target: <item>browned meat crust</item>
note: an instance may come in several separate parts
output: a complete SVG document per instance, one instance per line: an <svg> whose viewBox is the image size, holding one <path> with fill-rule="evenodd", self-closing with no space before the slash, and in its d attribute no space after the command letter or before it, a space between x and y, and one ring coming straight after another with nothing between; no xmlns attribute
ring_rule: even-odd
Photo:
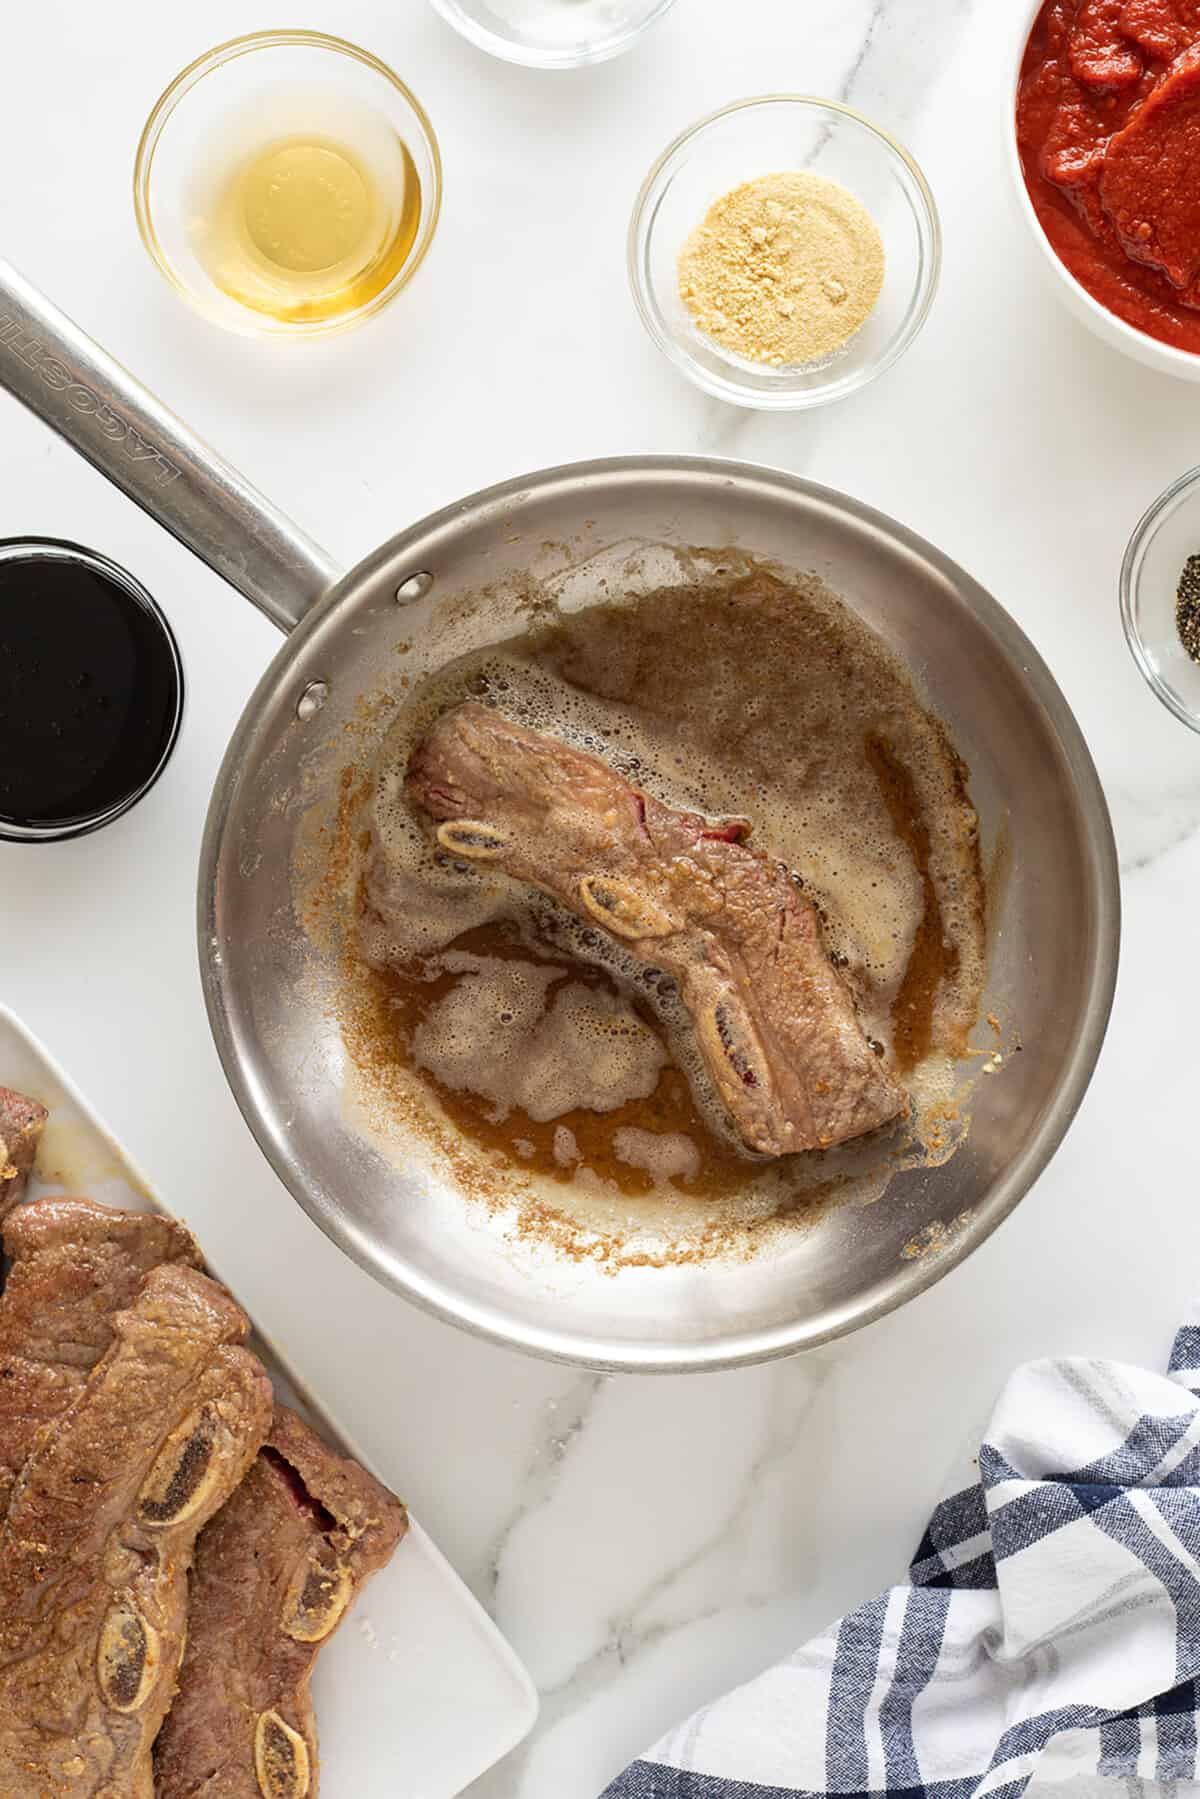
<svg viewBox="0 0 1200 1799"><path fill-rule="evenodd" d="M23 1196L48 1116L46 1108L34 1100L7 1088L0 1087L0 1221Z"/></svg>
<svg viewBox="0 0 1200 1799"><path fill-rule="evenodd" d="M39 1430L60 1415L82 1390L89 1373L113 1341L115 1313L132 1304L145 1274L160 1264L178 1262L200 1266L200 1254L190 1234L179 1224L159 1216L114 1210L87 1199L53 1197L21 1206L3 1227L3 1244L11 1264L0 1302L0 1520L4 1518L12 1485L32 1450Z"/></svg>
<svg viewBox="0 0 1200 1799"><path fill-rule="evenodd" d="M407 1527L402 1504L359 1466L334 1454L295 1414L281 1406L270 1439L237 1492L205 1532L198 1545L192 1583L187 1651L180 1677L180 1690L155 1750L155 1770L158 1799L313 1799L317 1790L317 1747L309 1681L319 1649L336 1628L365 1580L388 1560Z"/></svg>
<svg viewBox="0 0 1200 1799"><path fill-rule="evenodd" d="M468 702L445 713L410 759L407 787L416 804L442 823L437 836L447 850L469 860L486 861L558 900L575 915L617 937L639 960L656 965L677 980L708 1074L746 1147L769 1156L832 1146L870 1131L903 1113L907 1100L866 1040L848 988L827 958L815 909L786 869L744 846L746 821L715 822L670 808L632 786L604 762L514 723L488 707Z"/></svg>
<svg viewBox="0 0 1200 1799"><path fill-rule="evenodd" d="M151 1746L169 1703L184 1639L187 1572L196 1535L241 1480L270 1426L273 1399L265 1370L241 1345L248 1328L246 1317L224 1291L195 1270L169 1265L150 1272L132 1306L115 1317L113 1342L53 1431L44 1433L13 1488L0 1536L0 1793L28 1799L152 1799Z"/></svg>

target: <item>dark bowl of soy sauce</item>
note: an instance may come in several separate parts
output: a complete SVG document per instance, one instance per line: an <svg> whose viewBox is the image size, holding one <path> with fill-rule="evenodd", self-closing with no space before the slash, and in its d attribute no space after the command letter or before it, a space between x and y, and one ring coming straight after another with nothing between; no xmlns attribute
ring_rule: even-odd
<svg viewBox="0 0 1200 1799"><path fill-rule="evenodd" d="M182 719L184 682L178 646L166 618L150 595L130 574L105 556L64 540L0 539L0 839L27 842L60 840L91 832L123 815L151 789L171 756Z"/></svg>

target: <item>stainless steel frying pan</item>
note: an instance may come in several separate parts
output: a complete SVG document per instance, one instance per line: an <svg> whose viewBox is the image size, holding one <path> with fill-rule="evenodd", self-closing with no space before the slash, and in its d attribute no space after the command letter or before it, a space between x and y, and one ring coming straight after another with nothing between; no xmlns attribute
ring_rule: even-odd
<svg viewBox="0 0 1200 1799"><path fill-rule="evenodd" d="M1084 1095L1106 1029L1119 955L1119 888L1111 827L1093 763L1067 704L1037 652L995 600L928 543L854 500L781 472L691 457L625 458L546 471L484 492L407 529L346 574L21 278L0 264L0 382L290 634L253 695L227 753L211 803L199 874L199 953L210 1020L227 1076L252 1131L284 1183L322 1229L382 1282L453 1322L510 1345L595 1367L652 1370L728 1367L768 1358L839 1336L914 1297L971 1252L1017 1204L1052 1156ZM968 761L986 849L1006 841L1006 878L995 894L990 999L1016 1021L1024 1048L999 1079L980 1083L969 1141L945 1167L902 1172L876 1206L829 1211L812 1229L749 1261L607 1273L516 1247L413 1146L409 1157L364 1131L344 1102L345 1057L319 952L294 920L292 860L297 831L315 796L335 790L349 722L361 758L363 700L387 690L401 641L412 644L404 665L417 673L510 633L505 584L561 576L564 546L578 546L578 593L608 545L736 545L824 576L906 660Z"/></svg>

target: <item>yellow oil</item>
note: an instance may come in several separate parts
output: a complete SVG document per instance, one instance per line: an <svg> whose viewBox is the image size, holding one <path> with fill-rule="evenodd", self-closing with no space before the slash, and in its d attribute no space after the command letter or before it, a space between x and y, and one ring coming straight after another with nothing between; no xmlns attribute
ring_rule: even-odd
<svg viewBox="0 0 1200 1799"><path fill-rule="evenodd" d="M420 179L408 149L397 137L387 145L386 166L379 166L345 142L316 133L293 133L264 143L241 157L220 181L194 221L193 238L198 255L216 285L232 299L253 310L289 322L326 321L357 312L388 287L407 261L420 228L422 202Z"/></svg>

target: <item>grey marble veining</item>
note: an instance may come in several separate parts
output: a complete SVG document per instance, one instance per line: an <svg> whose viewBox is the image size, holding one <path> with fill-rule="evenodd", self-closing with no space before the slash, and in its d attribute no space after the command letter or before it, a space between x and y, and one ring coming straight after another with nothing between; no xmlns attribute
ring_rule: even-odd
<svg viewBox="0 0 1200 1799"><path fill-rule="evenodd" d="M551 1735L621 1682L628 1683L651 1652L670 1653L671 1638L734 1610L751 1613L779 1595L778 1532L780 1496L795 1476L810 1414L830 1373L830 1360L814 1356L802 1364L680 1383L622 1378L582 1382L546 1407L545 1431L514 1514L505 1524L494 1562L494 1613L531 1668L543 1693L542 1735ZM475 1788L490 1799L519 1790L537 1756L536 1743ZM624 1451L630 1442L638 1445L632 1466Z"/></svg>
<svg viewBox="0 0 1200 1799"><path fill-rule="evenodd" d="M838 98L897 130L907 126L928 102L932 91L951 66L976 8L985 0L874 0L859 28L859 45L836 92Z"/></svg>

